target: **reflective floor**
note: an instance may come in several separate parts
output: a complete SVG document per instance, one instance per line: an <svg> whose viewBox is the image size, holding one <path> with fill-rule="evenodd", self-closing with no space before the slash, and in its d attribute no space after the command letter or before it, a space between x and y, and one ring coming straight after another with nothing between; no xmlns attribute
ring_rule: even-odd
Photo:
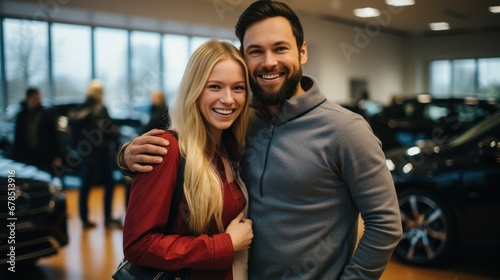
<svg viewBox="0 0 500 280"><path fill-rule="evenodd" d="M57 255L42 259L32 266L17 266L15 273L3 271L0 275L0 279L69 280L91 280L110 279L115 268L122 258L122 233L120 229L105 229L103 225L103 191L97 187L92 190L91 197L91 211L90 218L99 223L97 227L93 229L83 230L77 215L77 205L78 191L73 189L66 191L68 202L70 244L61 250ZM463 248L456 261L444 267L436 268L419 268L403 264L395 259L391 260L381 279L386 280L400 279L417 280L487 280L500 279L500 266L498 259L499 248L474 246L470 245ZM117 186L114 199L114 213L117 218L124 216L124 190L123 186Z"/></svg>

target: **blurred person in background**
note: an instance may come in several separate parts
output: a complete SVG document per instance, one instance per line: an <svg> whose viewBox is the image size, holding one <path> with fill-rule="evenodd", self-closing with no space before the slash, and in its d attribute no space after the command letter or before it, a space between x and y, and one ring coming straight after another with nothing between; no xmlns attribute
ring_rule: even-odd
<svg viewBox="0 0 500 280"><path fill-rule="evenodd" d="M56 123L55 117L41 105L41 92L36 88L29 87L26 91L26 98L21 104L22 110L16 115L15 138L13 149L13 158L18 161L33 165L53 175L55 170L52 166L52 164L60 165L61 159L58 154L58 143Z"/></svg>
<svg viewBox="0 0 500 280"><path fill-rule="evenodd" d="M81 161L79 172L82 181L79 196L79 214L82 222L83 228L92 228L96 226L95 222L90 221L88 215L88 200L91 186L96 185L104 185L104 223L106 227L121 227L121 221L112 217L112 203L115 184L112 174L114 154L116 150L119 133L118 125L114 124L108 113L107 109L103 103L103 96L104 92L102 82L95 79L89 83L85 101L71 110L69 114L69 124L71 128L74 148L77 155Z"/></svg>
<svg viewBox="0 0 500 280"><path fill-rule="evenodd" d="M154 91L151 95L151 103L152 101L150 112L150 118L143 131L144 133L152 129L164 129L169 126L170 122L168 107L167 108L165 95L162 91Z"/></svg>
<svg viewBox="0 0 500 280"><path fill-rule="evenodd" d="M164 92L160 90L156 90L151 93L151 104L149 120L142 130L142 134L153 129L165 129L170 126L170 120L168 108L166 104L166 100ZM130 190L132 178L125 175L124 178L123 183L125 187L125 206L129 205L128 204L128 200L130 195Z"/></svg>

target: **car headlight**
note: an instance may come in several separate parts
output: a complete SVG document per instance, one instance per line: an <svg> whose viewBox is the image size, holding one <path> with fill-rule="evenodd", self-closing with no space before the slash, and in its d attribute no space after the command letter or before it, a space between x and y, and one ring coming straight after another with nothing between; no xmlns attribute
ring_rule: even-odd
<svg viewBox="0 0 500 280"><path fill-rule="evenodd" d="M61 194L62 190L62 184L60 178L56 177L54 177L49 184L49 190L53 195L54 198L59 198Z"/></svg>
<svg viewBox="0 0 500 280"><path fill-rule="evenodd" d="M421 153L421 149L420 148L415 146L416 147L413 147L409 148L406 152L407 155L412 156L417 155Z"/></svg>
<svg viewBox="0 0 500 280"><path fill-rule="evenodd" d="M386 164L389 170L390 171L394 171L396 167L394 163L391 159L386 159Z"/></svg>
<svg viewBox="0 0 500 280"><path fill-rule="evenodd" d="M410 173L413 169L413 165L410 163L408 163L404 165L402 169L402 171L406 174Z"/></svg>

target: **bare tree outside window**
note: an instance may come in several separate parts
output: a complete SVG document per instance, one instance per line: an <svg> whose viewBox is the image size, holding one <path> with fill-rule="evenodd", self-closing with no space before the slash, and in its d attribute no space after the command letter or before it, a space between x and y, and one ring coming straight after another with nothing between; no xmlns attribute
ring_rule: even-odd
<svg viewBox="0 0 500 280"><path fill-rule="evenodd" d="M47 99L50 95L48 88L48 27L47 23L34 21L14 19L4 19L5 62L7 85L7 106L17 104L24 99L26 87L34 86L41 89L44 98Z"/></svg>

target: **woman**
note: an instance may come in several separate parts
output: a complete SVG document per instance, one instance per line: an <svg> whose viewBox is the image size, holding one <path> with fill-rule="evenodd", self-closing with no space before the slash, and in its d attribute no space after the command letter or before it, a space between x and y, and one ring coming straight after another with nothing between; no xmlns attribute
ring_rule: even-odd
<svg viewBox="0 0 500 280"><path fill-rule="evenodd" d="M248 204L247 192L238 172L249 116L249 103L248 72L244 60L237 49L229 43L212 40L204 44L192 55L185 72L172 113L172 127L177 133L177 139L170 130L161 136L171 142L168 156L164 157L163 162L155 167L151 173L138 174L132 183L130 196L124 229L124 257L131 263L170 271L188 268L193 279L241 279L241 276L233 277L233 273L240 273L240 269L231 269L236 254L246 253L253 237L250 220L244 218ZM172 231L167 235L161 233L167 222L178 167L179 155L185 156L184 191Z"/></svg>
<svg viewBox="0 0 500 280"><path fill-rule="evenodd" d="M72 133L74 149L81 161L79 172L82 182L79 195L79 213L82 223L84 229L92 228L97 225L88 218L88 200L91 186L101 184L103 185L105 190L104 201L104 223L106 227L121 227L121 221L112 217L112 204L115 184L112 174L112 161L117 144L119 133L119 129L117 125L113 123L103 102L104 90L102 82L98 80L94 80L89 83L84 103L78 105L69 112L69 124Z"/></svg>

